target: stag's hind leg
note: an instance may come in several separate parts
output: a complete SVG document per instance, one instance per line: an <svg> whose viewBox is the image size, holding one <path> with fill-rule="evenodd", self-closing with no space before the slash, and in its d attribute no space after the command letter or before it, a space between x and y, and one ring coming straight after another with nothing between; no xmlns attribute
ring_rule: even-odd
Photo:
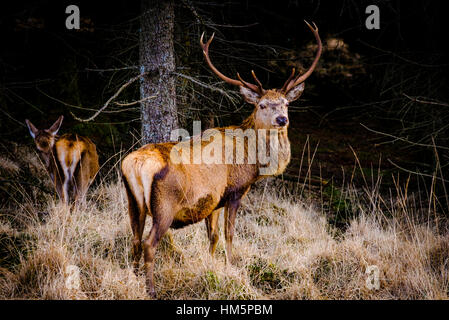
<svg viewBox="0 0 449 320"><path fill-rule="evenodd" d="M125 177L124 177L123 181L124 181L126 191L128 199L128 209L133 236L132 249L133 268L136 275L138 274L139 264L142 253L142 238L146 219L146 215L145 206L139 205L132 191L131 190Z"/></svg>
<svg viewBox="0 0 449 320"><path fill-rule="evenodd" d="M216 249L219 237L218 230L218 221L220 213L222 209L218 209L218 210L213 211L205 220L207 231L208 238L210 242L210 248L209 250L211 255L213 255Z"/></svg>
<svg viewBox="0 0 449 320"><path fill-rule="evenodd" d="M156 297L153 274L154 274L154 267L156 250L159 242L169 228L173 220L173 219L170 213L164 214L161 212L153 212L153 225L148 236L144 242L144 258L145 264L146 282L146 286L148 295L154 298Z"/></svg>

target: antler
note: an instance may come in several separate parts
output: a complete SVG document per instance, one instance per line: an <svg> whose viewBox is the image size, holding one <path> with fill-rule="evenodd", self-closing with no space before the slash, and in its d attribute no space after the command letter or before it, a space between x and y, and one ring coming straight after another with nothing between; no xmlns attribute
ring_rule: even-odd
<svg viewBox="0 0 449 320"><path fill-rule="evenodd" d="M310 29L314 34L315 37L318 44L318 50L316 54L315 58L312 64L308 70L302 75L298 75L295 79L293 79L295 72L295 71L294 67L290 76L285 83L281 90L281 91L285 93L289 92L292 88L298 85L303 82L311 75L315 68L317 64L321 54L322 50L322 43L320 37L318 33L318 28L314 22L312 22L313 26L313 27L306 21L304 21Z"/></svg>
<svg viewBox="0 0 449 320"><path fill-rule="evenodd" d="M200 44L203 50L204 56L208 65L215 74L224 81L230 84L238 86L243 86L262 95L265 93L261 83L256 76L253 70L251 72L253 77L257 84L257 85L244 81L240 76L238 72L237 74L238 80L230 78L224 75L219 71L216 68L212 63L209 57L209 51L208 53L209 46L212 41L214 37L214 32L210 38L205 44L203 43L204 31L200 39Z"/></svg>

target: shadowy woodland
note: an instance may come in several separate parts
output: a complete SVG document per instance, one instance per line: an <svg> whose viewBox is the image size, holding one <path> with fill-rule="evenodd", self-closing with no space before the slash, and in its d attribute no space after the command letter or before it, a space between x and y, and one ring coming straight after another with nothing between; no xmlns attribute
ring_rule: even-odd
<svg viewBox="0 0 449 320"><path fill-rule="evenodd" d="M173 232L173 246L163 246L156 265L157 290L164 299L412 299L447 298L449 290L449 238L447 221L449 204L449 61L446 50L445 12L436 1L268 1L176 1L174 35L176 104L179 127L192 130L192 120L201 120L204 128L240 123L253 110L235 90L211 73L204 60L198 40L204 30L208 38L214 31L213 62L223 73L232 76L238 72L248 80L253 69L266 88L281 87L293 68L306 71L314 56L317 44L303 20L316 22L325 48L317 68L307 82L304 95L289 107L292 160L284 175L256 185L237 216L236 265L230 269L224 265L224 246L220 242L216 259L208 255L204 224ZM130 259L131 234L119 169L121 158L141 145L140 82L133 82L109 103L110 99L125 83L139 74L139 34L141 9L139 1L76 1L81 13L81 30L65 29L65 9L70 1L42 1L19 1L0 4L0 36L3 40L0 55L0 298L35 298L96 299L145 298L144 280L133 276ZM60 133L71 132L89 136L97 145L101 168L85 204L68 214L57 198L50 180L38 158L24 120L28 118L39 127L49 127L62 113L65 117ZM68 264L81 268L81 289L67 292L63 272ZM381 288L376 291L365 289L365 268L376 264L381 271ZM365 29L366 7L371 4L380 6L380 30ZM91 122L78 121L91 116L108 102L108 107Z"/></svg>

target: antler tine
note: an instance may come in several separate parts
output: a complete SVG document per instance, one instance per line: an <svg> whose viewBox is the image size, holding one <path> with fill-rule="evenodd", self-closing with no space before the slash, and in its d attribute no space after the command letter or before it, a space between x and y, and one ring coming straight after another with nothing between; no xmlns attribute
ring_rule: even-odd
<svg viewBox="0 0 449 320"><path fill-rule="evenodd" d="M254 70L251 70L251 73L258 86L259 90L259 93L262 94L265 92L265 88L264 90L261 82L260 82L255 73Z"/></svg>
<svg viewBox="0 0 449 320"><path fill-rule="evenodd" d="M203 39L205 32L203 32L200 38L200 43L204 51L206 47L206 51L207 51L210 44L214 37L215 33L214 32L209 40L208 40L206 45L204 45L203 40Z"/></svg>
<svg viewBox="0 0 449 320"><path fill-rule="evenodd" d="M237 74L239 80L232 79L222 74L212 63L209 57L209 46L212 41L214 37L215 32L208 41L207 41L205 45L203 41L204 31L200 38L200 44L203 50L203 54L205 58L208 65L215 74L224 81L230 84L240 86L244 86L256 92L263 93L264 91L261 84L259 80L254 76L259 85L259 87L251 83L246 82L242 79L238 73Z"/></svg>
<svg viewBox="0 0 449 320"><path fill-rule="evenodd" d="M319 60L322 50L322 43L318 32L318 28L314 22L312 22L313 26L311 26L308 22L304 20L304 21L310 29L314 34L315 37L318 44L318 50L315 56L315 58L312 64L306 72L302 75L298 75L295 80L290 80L286 88L285 87L285 92L289 91L294 87L305 81L313 72Z"/></svg>
<svg viewBox="0 0 449 320"><path fill-rule="evenodd" d="M239 80L241 83L240 85L242 85L256 92L261 93L260 88L257 86L251 83L249 83L243 80L240 75L241 74L237 73L237 76Z"/></svg>
<svg viewBox="0 0 449 320"><path fill-rule="evenodd" d="M296 72L295 68L292 68L292 70L291 74L284 84L282 88L281 87L281 92L286 92L286 89L288 85L295 75L295 70Z"/></svg>

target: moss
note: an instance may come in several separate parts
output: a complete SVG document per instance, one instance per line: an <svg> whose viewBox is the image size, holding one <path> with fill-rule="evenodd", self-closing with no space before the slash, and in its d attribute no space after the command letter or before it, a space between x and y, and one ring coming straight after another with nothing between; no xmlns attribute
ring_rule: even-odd
<svg viewBox="0 0 449 320"><path fill-rule="evenodd" d="M337 188L331 183L326 186L323 191L323 199L328 205L331 212L331 216L329 218L329 223L334 226L338 228L343 228L347 226L354 217L356 211L353 207L350 200L339 188Z"/></svg>
<svg viewBox="0 0 449 320"><path fill-rule="evenodd" d="M248 294L247 289L243 283L236 279L232 278L225 278L221 279L215 272L211 270L207 270L203 275L206 285L204 289L204 293L208 299L213 298L224 299L228 299L247 300L253 298Z"/></svg>
<svg viewBox="0 0 449 320"><path fill-rule="evenodd" d="M267 293L267 292L278 289L282 289L284 285L293 281L297 274L296 272L291 272L287 269L281 269L273 263L267 261L260 258L257 258L253 263L247 266L252 285L262 290Z"/></svg>
<svg viewBox="0 0 449 320"><path fill-rule="evenodd" d="M206 271L205 278L209 289L214 291L218 289L220 285L220 283L219 279L216 274L212 271Z"/></svg>

